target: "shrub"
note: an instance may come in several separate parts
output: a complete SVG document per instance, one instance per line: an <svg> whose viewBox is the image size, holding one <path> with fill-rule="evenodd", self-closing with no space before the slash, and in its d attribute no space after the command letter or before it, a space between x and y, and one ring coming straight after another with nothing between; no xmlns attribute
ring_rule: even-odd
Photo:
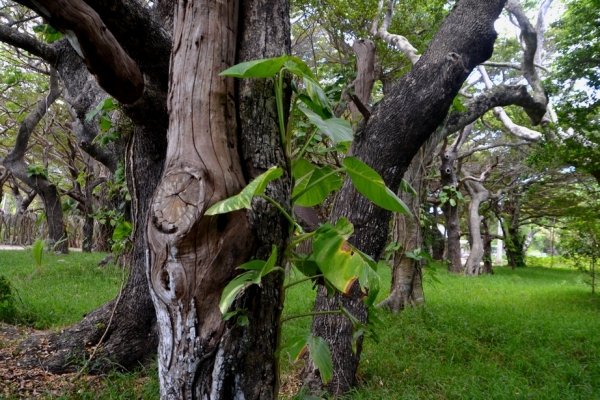
<svg viewBox="0 0 600 400"><path fill-rule="evenodd" d="M13 288L9 280L4 276L0 275L0 321L7 322L9 323L14 321L17 311L16 306L16 302Z"/></svg>

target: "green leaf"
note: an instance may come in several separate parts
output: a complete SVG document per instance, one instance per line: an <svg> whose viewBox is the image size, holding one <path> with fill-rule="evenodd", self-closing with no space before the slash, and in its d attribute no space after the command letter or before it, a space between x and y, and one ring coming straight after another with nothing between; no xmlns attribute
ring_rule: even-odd
<svg viewBox="0 0 600 400"><path fill-rule="evenodd" d="M32 247L32 252L35 263L37 267L41 267L42 263L42 259L43 255L45 242L41 239L37 239L34 243Z"/></svg>
<svg viewBox="0 0 600 400"><path fill-rule="evenodd" d="M313 245L314 259L325 278L329 282L338 290L346 294L349 293L354 282L361 277L367 281L361 282L361 287L366 287L369 285L370 271L372 268L369 264L363 257L363 255L350 245L347 241L353 231L352 224L344 218L340 218L335 227L329 222L320 226L313 237Z"/></svg>
<svg viewBox="0 0 600 400"><path fill-rule="evenodd" d="M450 199L449 201L452 207L455 207L456 205L456 200L454 199Z"/></svg>
<svg viewBox="0 0 600 400"><path fill-rule="evenodd" d="M121 221L115 228L113 232L112 238L114 241L118 241L126 238L129 237L132 231L132 225L130 222L126 221ZM112 220L111 223L113 222Z"/></svg>
<svg viewBox="0 0 600 400"><path fill-rule="evenodd" d="M311 110L317 114L323 119L331 118L333 115L329 109L326 109L312 101L312 99L308 95L302 94L298 94L297 99L301 101Z"/></svg>
<svg viewBox="0 0 600 400"><path fill-rule="evenodd" d="M100 127L102 132L106 132L111 129L112 125L112 122L110 118L107 114L103 114L100 118L99 121Z"/></svg>
<svg viewBox="0 0 600 400"><path fill-rule="evenodd" d="M248 61L241 63L227 69L219 74L221 76L230 76L240 78L267 78L274 77L280 70L284 64L289 58L287 55L280 56L282 57Z"/></svg>
<svg viewBox="0 0 600 400"><path fill-rule="evenodd" d="M411 194L412 196L416 198L418 197L418 193L416 191L406 180L402 179L400 186L400 190L407 193Z"/></svg>
<svg viewBox="0 0 600 400"><path fill-rule="evenodd" d="M243 273L235 278L224 288L219 305L221 313L225 315L239 293L252 284L256 284L260 282L260 271L253 270Z"/></svg>
<svg viewBox="0 0 600 400"><path fill-rule="evenodd" d="M289 56L287 60L284 65L286 69L300 77L305 78L303 77L308 77L316 81L317 80L312 71L310 67L301 59L295 56Z"/></svg>
<svg viewBox="0 0 600 400"><path fill-rule="evenodd" d="M294 258L292 261L294 265L298 270L299 272L308 277L312 277L321 273L317 264L312 257L312 255L297 255L297 258Z"/></svg>
<svg viewBox="0 0 600 400"><path fill-rule="evenodd" d="M343 182L342 178L330 167L316 168L309 162L303 159L298 159L294 164L294 175L296 182L292 195L294 205L298 205L307 207L311 207L319 204L326 199L330 192L338 189L342 186ZM301 192L303 194L298 196Z"/></svg>
<svg viewBox="0 0 600 400"><path fill-rule="evenodd" d="M346 157L343 161L344 166L347 168L347 172L351 179L356 189L367 198L374 203L382 208L395 212L407 214L412 216L411 212L404 202L398 198L396 194L386 187L384 181L378 173L361 161L353 157Z"/></svg>
<svg viewBox="0 0 600 400"><path fill-rule="evenodd" d="M245 315L241 315L237 317L236 324L240 326L245 326L247 325L249 321L247 316Z"/></svg>
<svg viewBox="0 0 600 400"><path fill-rule="evenodd" d="M319 84L314 80L310 78L305 76L303 80L306 90L309 96L313 102L322 108L329 111L331 110L331 104L328 98L323 90Z"/></svg>
<svg viewBox="0 0 600 400"><path fill-rule="evenodd" d="M316 113L310 110L301 103L298 107L307 117L311 123L328 136L334 143L353 141L353 133L349 122L340 118L334 118L324 119Z"/></svg>
<svg viewBox="0 0 600 400"><path fill-rule="evenodd" d="M462 103L459 97L459 95L457 95L454 99L452 104L452 108L456 111L461 112L467 111L467 109Z"/></svg>
<svg viewBox="0 0 600 400"><path fill-rule="evenodd" d="M326 384L333 378L333 368L330 349L326 341L320 337L313 337L311 336L308 343L310 354L316 367L318 368L323 383Z"/></svg>
<svg viewBox="0 0 600 400"><path fill-rule="evenodd" d="M308 338L312 337L310 333L306 333L301 335L291 338L287 345L283 347L277 351L277 356L284 352L287 352L293 361L297 361L304 351L308 343Z"/></svg>
<svg viewBox="0 0 600 400"><path fill-rule="evenodd" d="M245 208L247 209L251 209L251 202L253 197L258 194L262 194L266 188L267 184L271 181L278 178L282 175L282 169L274 166L250 182L239 194L218 202L209 208L205 213L207 215L214 215L227 213Z"/></svg>

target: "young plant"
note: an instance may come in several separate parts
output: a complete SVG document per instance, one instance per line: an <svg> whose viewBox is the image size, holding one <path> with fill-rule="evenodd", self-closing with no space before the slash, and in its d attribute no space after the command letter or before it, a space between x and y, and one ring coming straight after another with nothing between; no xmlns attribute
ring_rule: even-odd
<svg viewBox="0 0 600 400"><path fill-rule="evenodd" d="M359 192L375 204L390 211L411 214L407 206L387 187L379 174L363 162L347 155L336 169L329 166L319 167L302 158L317 134L328 139L340 148L347 148L353 136L349 121L334 117L330 101L307 65L297 57L285 55L277 58L246 62L227 69L221 75L243 78L273 78L282 145L293 180L292 205L310 207L320 204L334 191L340 188L343 182L342 173L346 174ZM282 176L282 168L272 167L249 183L239 194L214 204L206 211L205 215L215 215L252 207L252 198L259 197L271 203L286 217L297 234L286 249L284 253L305 277L287 285L285 289L307 280L322 282L330 294L338 292L347 294L357 280L365 296L364 300L368 307L372 308L379 289L379 278L375 261L351 245L348 240L355 230L353 226L346 218L340 218L335 225L328 223L322 224L315 232L305 233L302 228L282 206L265 194L268 183ZM268 261L254 260L238 267L247 271L234 278L225 288L219 305L224 319L236 318L237 324L244 325L248 322L243 310L229 310L236 297L250 285L259 284L266 274L284 269L275 266L278 250L274 247ZM292 339L288 346L278 351L288 350L295 359L308 348L315 365L319 368L323 382L327 383L334 376L329 348L323 339L314 337L308 332ZM300 111L312 125L312 133L302 148L296 151L292 150L292 119L296 110ZM290 120L286 124L283 103L283 79L286 72L293 74L302 81L304 89L301 93L295 86ZM323 312L312 312L290 316L281 320L279 325L291 319L325 313L345 315L353 324L354 342L369 329L340 305L338 310ZM312 253L307 255L294 254L293 250L297 245L312 238Z"/></svg>

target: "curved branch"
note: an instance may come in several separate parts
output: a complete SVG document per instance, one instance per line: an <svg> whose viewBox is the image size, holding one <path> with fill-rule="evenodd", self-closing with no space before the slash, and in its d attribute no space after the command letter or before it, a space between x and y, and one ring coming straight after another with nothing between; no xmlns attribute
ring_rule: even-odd
<svg viewBox="0 0 600 400"><path fill-rule="evenodd" d="M28 35L22 33L17 30L4 25L0 25L0 41L15 47L25 50L33 55L41 58L53 65L56 62L57 56L55 49L51 46L41 42Z"/></svg>
<svg viewBox="0 0 600 400"><path fill-rule="evenodd" d="M393 10L394 0L389 0L385 18L380 28L376 28L379 22L379 16L383 8L383 0L380 0L377 13L373 21L370 32L375 38L378 38L395 47L407 56L414 65L417 62L421 56L416 54L419 51L411 45L407 38L401 35L389 33L388 29L393 15Z"/></svg>
<svg viewBox="0 0 600 400"><path fill-rule="evenodd" d="M82 0L37 0L35 10L43 16L47 18L52 25L63 32L72 44L84 57L89 70L97 77L99 85L121 103L130 104L134 102L142 95L144 88L144 80L140 69L131 57L126 53L112 33L105 25L96 11ZM28 6L28 1L21 3Z"/></svg>
<svg viewBox="0 0 600 400"><path fill-rule="evenodd" d="M455 111L449 114L443 127L443 136L447 135L460 130L469 124L475 121L489 111L498 107L513 105L518 105L524 108L525 112L535 117L538 114L534 111L535 101L528 92L526 85L498 85L500 86L491 87L480 95L470 100L464 104L467 110L463 112Z"/></svg>

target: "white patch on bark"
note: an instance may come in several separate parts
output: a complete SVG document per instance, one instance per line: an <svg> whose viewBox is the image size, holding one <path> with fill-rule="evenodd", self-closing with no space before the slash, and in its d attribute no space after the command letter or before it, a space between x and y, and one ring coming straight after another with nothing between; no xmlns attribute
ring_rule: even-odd
<svg viewBox="0 0 600 400"><path fill-rule="evenodd" d="M224 350L220 347L215 358L214 366L212 374L212 383L210 395L210 400L215 400L220 399L220 393L222 389L223 381L223 371L222 371L225 360L224 354Z"/></svg>

